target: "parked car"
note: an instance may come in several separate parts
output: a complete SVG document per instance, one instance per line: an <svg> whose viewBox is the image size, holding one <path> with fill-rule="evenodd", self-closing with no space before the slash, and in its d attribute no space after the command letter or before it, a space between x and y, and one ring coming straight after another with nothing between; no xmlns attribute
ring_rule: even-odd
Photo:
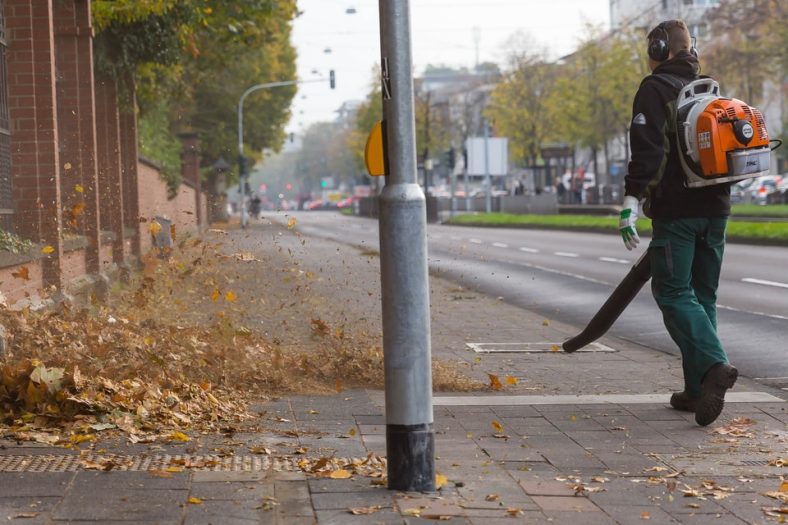
<svg viewBox="0 0 788 525"><path fill-rule="evenodd" d="M777 184L776 188L767 194L767 204L788 204L788 175L783 174L781 182Z"/></svg>
<svg viewBox="0 0 788 525"><path fill-rule="evenodd" d="M776 189L777 185L782 181L782 177L777 175L767 175L751 179L747 179L734 184L731 189L731 199L732 203L754 204L763 205L767 204L767 195Z"/></svg>

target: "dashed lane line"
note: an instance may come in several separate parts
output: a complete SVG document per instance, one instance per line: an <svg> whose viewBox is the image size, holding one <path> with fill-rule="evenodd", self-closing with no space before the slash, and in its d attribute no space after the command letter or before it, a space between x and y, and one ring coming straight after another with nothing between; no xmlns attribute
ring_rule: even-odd
<svg viewBox="0 0 788 525"><path fill-rule="evenodd" d="M469 239L469 242L475 244L483 244L483 242L481 240L473 238Z"/></svg>
<svg viewBox="0 0 788 525"><path fill-rule="evenodd" d="M598 259L601 261L622 264L628 264L631 262L628 260L624 259L620 259L608 257L599 257Z"/></svg>
<svg viewBox="0 0 788 525"><path fill-rule="evenodd" d="M528 253L539 253L540 251L541 250L533 248L525 247L520 247L519 250Z"/></svg>
<svg viewBox="0 0 788 525"><path fill-rule="evenodd" d="M788 284L780 282L771 281L752 278L742 278L741 281L747 283L756 284L775 287L784 288L788 288Z"/></svg>
<svg viewBox="0 0 788 525"><path fill-rule="evenodd" d="M579 257L579 254L570 252L554 252L554 255L564 257L575 258Z"/></svg>
<svg viewBox="0 0 788 525"><path fill-rule="evenodd" d="M492 244L494 247L503 248L508 248L508 244L497 242L492 243Z"/></svg>

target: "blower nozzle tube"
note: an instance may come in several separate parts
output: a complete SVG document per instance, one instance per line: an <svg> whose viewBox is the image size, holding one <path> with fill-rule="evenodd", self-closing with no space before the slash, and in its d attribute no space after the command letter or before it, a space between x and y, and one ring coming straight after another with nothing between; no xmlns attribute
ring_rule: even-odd
<svg viewBox="0 0 788 525"><path fill-rule="evenodd" d="M612 325L635 297L644 285L651 277L651 265L647 250L636 263L617 287L581 333L561 345L566 353L571 353L593 342L606 333Z"/></svg>

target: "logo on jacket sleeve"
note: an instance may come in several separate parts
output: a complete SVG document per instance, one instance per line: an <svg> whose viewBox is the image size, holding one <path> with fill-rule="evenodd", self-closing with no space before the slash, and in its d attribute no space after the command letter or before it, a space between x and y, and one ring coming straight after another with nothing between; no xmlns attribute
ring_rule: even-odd
<svg viewBox="0 0 788 525"><path fill-rule="evenodd" d="M634 117L632 122L633 124L644 125L647 123L645 115L643 113L639 113Z"/></svg>

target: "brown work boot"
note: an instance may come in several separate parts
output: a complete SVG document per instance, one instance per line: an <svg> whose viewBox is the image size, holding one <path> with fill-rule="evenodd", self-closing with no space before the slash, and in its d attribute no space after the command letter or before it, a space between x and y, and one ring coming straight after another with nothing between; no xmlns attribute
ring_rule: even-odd
<svg viewBox="0 0 788 525"><path fill-rule="evenodd" d="M673 393L670 399L670 405L677 410L691 412L695 412L698 398L693 398L685 391Z"/></svg>
<svg viewBox="0 0 788 525"><path fill-rule="evenodd" d="M711 368L706 374L701 384L701 395L696 404L695 417L696 422L702 426L707 426L717 419L721 412L724 406L724 397L727 390L733 387L738 377L738 372L736 368L726 363L718 363Z"/></svg>

